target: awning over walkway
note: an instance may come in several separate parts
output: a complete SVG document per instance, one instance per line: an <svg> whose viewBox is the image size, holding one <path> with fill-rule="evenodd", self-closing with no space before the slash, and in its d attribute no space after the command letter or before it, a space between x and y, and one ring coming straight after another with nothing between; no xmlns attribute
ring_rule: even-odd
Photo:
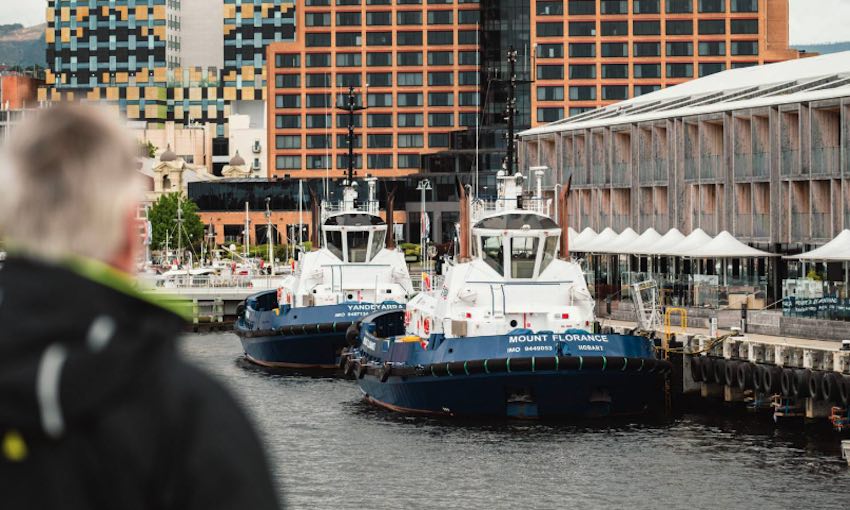
<svg viewBox="0 0 850 510"><path fill-rule="evenodd" d="M787 259L807 260L833 262L850 261L850 230L845 229L832 240L824 245L811 251L797 255L785 257Z"/></svg>
<svg viewBox="0 0 850 510"><path fill-rule="evenodd" d="M598 245L594 242L594 251L598 253L609 253L613 254L624 253L619 250L636 240L639 236L633 229L627 228L613 239L605 244L603 245Z"/></svg>
<svg viewBox="0 0 850 510"><path fill-rule="evenodd" d="M584 246L586 246L594 241L598 235L592 228L587 227L570 241L570 251L577 251L582 252Z"/></svg>
<svg viewBox="0 0 850 510"><path fill-rule="evenodd" d="M593 253L602 253L600 250L605 248L610 242L617 238L618 234L610 228L606 228L596 236L592 241L585 244L579 244L579 246L574 248L575 251Z"/></svg>
<svg viewBox="0 0 850 510"><path fill-rule="evenodd" d="M697 228L679 242L665 250L657 250L657 255L668 255L684 257L691 256L688 254L711 241L712 237L707 234L701 229Z"/></svg>
<svg viewBox="0 0 850 510"><path fill-rule="evenodd" d="M727 231L721 231L715 238L704 244L699 245L681 255L693 258L743 258L766 257L773 256L773 254L751 247L738 240Z"/></svg>
<svg viewBox="0 0 850 510"><path fill-rule="evenodd" d="M663 254L674 246L682 241L685 237L678 229L672 228L667 233L662 236L654 243L649 243L644 247L636 249L634 253L638 255L656 255Z"/></svg>
<svg viewBox="0 0 850 510"><path fill-rule="evenodd" d="M613 253L633 255L650 254L654 247L662 237L655 229L649 228L642 234L631 242L617 248ZM644 250L650 250L648 252Z"/></svg>

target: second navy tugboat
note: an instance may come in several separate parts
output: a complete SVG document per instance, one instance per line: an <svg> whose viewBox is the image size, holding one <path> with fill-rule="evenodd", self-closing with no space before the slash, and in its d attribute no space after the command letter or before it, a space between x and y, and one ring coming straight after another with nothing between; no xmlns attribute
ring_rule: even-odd
<svg viewBox="0 0 850 510"><path fill-rule="evenodd" d="M359 343L358 331L351 326L366 316L377 311L402 309L414 291L403 253L394 249L392 234L387 224L379 215L379 204L376 198L376 179L367 177L368 199L360 204L353 169L353 130L354 94L352 88L349 93L349 160L348 175L343 184L343 198L337 203L323 202L319 208L317 197L313 197L313 251L301 254L293 273L285 279L281 288L257 294L246 300L237 320L235 330L241 341L247 359L262 366L288 368L336 368L341 349ZM389 218L394 213L390 197L386 213Z"/></svg>
<svg viewBox="0 0 850 510"><path fill-rule="evenodd" d="M394 411L462 416L555 417L561 416L588 417L642 414L662 400L664 376L671 363L657 358L653 341L645 337L595 333L594 302L579 264L569 258L567 202L569 182L560 195L559 225L549 215L550 200L543 199L539 182L534 198L523 198L521 174L511 175L513 154L509 147L505 169L498 174L498 198L492 203L469 199L465 188L459 185L460 205L459 258L433 290L420 293L408 305L406 311L378 312L360 321L362 345L345 354L341 361L347 372L355 375L366 400ZM509 101L510 120L514 101Z"/></svg>

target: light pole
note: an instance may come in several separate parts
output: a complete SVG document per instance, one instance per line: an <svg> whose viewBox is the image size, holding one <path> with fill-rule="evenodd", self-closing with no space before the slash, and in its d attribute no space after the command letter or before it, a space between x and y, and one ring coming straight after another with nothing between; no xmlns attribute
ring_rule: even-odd
<svg viewBox="0 0 850 510"><path fill-rule="evenodd" d="M265 216L267 220L268 251L269 262L270 266L270 274L274 276L274 253L273 248L274 244L273 237L273 229L271 219L270 204L271 198L267 196L265 201L266 207Z"/></svg>
<svg viewBox="0 0 850 510"><path fill-rule="evenodd" d="M420 180L416 189L421 191L421 207L420 230L420 254L423 266L423 269L427 269L426 252L427 238L430 232L430 228L425 228L428 221L426 213L426 192L432 190L430 180L426 179Z"/></svg>

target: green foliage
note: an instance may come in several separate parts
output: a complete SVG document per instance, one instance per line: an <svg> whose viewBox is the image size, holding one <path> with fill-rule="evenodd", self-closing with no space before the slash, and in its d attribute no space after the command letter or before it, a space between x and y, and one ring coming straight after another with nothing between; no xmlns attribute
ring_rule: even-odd
<svg viewBox="0 0 850 510"><path fill-rule="evenodd" d="M816 281L823 281L823 275L819 274L817 270L813 268L810 268L806 276L809 279Z"/></svg>
<svg viewBox="0 0 850 510"><path fill-rule="evenodd" d="M149 141L145 142L139 142L139 155L143 157L150 158L152 159L156 157L156 153L158 148Z"/></svg>
<svg viewBox="0 0 850 510"><path fill-rule="evenodd" d="M166 231L169 236L169 246L173 249L177 247L177 216L178 198L183 212L183 227L180 231L182 244L185 247L190 247L197 253L200 245L204 239L204 227L197 212L198 208L195 203L178 193L169 193L161 196L151 208L148 215L152 228L152 248L156 250L165 248Z"/></svg>
<svg viewBox="0 0 850 510"><path fill-rule="evenodd" d="M398 246L403 250L406 259L415 257L415 260L420 260L421 247L419 244L409 243L402 243Z"/></svg>

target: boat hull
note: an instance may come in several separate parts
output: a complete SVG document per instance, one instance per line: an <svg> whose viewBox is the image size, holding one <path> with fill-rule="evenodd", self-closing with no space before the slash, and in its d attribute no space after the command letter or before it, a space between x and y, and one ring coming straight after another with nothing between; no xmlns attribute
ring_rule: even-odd
<svg viewBox="0 0 850 510"><path fill-rule="evenodd" d="M359 343L359 336L347 334L349 327L376 310L401 310L405 305L393 302L379 303L344 303L336 305L293 308L287 306L270 309L255 309L257 301L249 298L246 302L246 310L236 323L234 331L239 337L247 360L259 365L274 368L310 368L335 369L338 365L339 355L343 348Z"/></svg>

